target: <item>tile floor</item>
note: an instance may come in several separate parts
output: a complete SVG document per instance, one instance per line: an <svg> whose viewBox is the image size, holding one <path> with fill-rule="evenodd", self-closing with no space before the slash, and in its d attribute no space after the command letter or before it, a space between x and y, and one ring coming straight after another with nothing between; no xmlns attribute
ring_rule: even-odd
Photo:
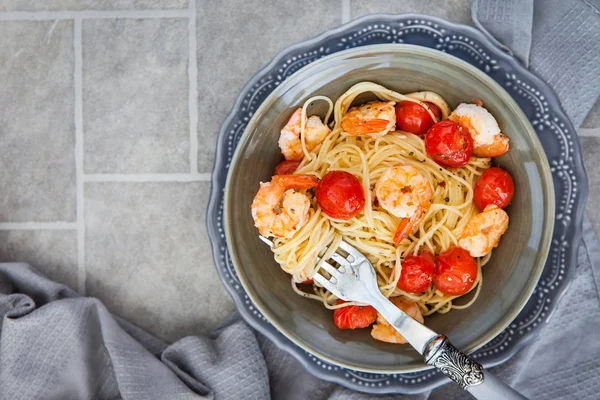
<svg viewBox="0 0 600 400"><path fill-rule="evenodd" d="M362 15L377 12L426 12L470 25L470 0L407 0L390 7L390 2L347 0L293 3L253 0L218 2L175 0L49 0L0 0L0 261L20 260L29 262L49 276L85 294L102 299L112 311L169 340L211 329L233 310L232 302L217 278L205 229L205 215L217 131L243 84L282 48ZM596 153L600 150L600 107L598 103L580 130L591 186L590 205L600 199L600 164ZM596 228L600 232L600 211L588 206Z"/></svg>

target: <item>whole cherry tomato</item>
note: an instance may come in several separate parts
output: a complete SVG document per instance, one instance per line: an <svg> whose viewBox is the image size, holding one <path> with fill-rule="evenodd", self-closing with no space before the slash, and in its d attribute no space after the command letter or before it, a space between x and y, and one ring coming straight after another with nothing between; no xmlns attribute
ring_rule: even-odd
<svg viewBox="0 0 600 400"><path fill-rule="evenodd" d="M424 135L427 131L434 123L434 121L428 111L418 103L409 101L402 101L397 104L395 109L396 115L396 124L398 129L404 131L419 135ZM441 113L438 107L432 103L426 103L439 120Z"/></svg>
<svg viewBox="0 0 600 400"><path fill-rule="evenodd" d="M336 326L340 329L352 329L365 328L372 324L377 319L377 311L371 306L355 306L342 307L334 310L333 318ZM342 300L338 300L337 304L346 303Z"/></svg>
<svg viewBox="0 0 600 400"><path fill-rule="evenodd" d="M363 188L359 180L353 174L343 171L330 171L320 181L316 189L316 197L318 204L325 214L332 218L346 220L352 218L363 209L365 202L365 198Z"/></svg>
<svg viewBox="0 0 600 400"><path fill-rule="evenodd" d="M500 208L504 208L509 204L513 197L514 193L514 182L510 174L501 168L493 167L485 171L475 186L474 195L474 202L477 207L483 210L488 204L494 204Z"/></svg>
<svg viewBox="0 0 600 400"><path fill-rule="evenodd" d="M473 141L471 136L468 131L458 124L449 120L445 120L436 123L429 129L425 138L425 144L426 150L430 157L440 164L449 167L460 167L467 164L473 152Z"/></svg>
<svg viewBox="0 0 600 400"><path fill-rule="evenodd" d="M285 160L276 166L274 175L286 175L293 174L301 163L301 161L297 160Z"/></svg>
<svg viewBox="0 0 600 400"><path fill-rule="evenodd" d="M407 292L416 293L420 293L426 291L431 285L433 278L435 257L433 253L425 249L419 251L418 255L410 255L406 257L402 263L402 268L400 277L396 287Z"/></svg>
<svg viewBox="0 0 600 400"><path fill-rule="evenodd" d="M437 289L446 294L456 296L464 294L471 289L476 280L478 272L476 262L467 251L459 247L454 247L443 252L438 255L435 264L435 268L433 282Z"/></svg>

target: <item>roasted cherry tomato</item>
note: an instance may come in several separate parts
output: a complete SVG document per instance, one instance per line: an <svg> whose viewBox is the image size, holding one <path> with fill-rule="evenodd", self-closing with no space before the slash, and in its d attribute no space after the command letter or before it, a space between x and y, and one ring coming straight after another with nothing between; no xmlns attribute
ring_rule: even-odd
<svg viewBox="0 0 600 400"><path fill-rule="evenodd" d="M500 208L504 208L509 204L513 197L514 193L514 183L510 174L506 171L500 168L493 167L485 171L475 186L474 195L474 202L477 207L483 210L488 204L494 204Z"/></svg>
<svg viewBox="0 0 600 400"><path fill-rule="evenodd" d="M428 111L424 107L417 103L409 101L402 101L397 104L395 109L396 115L396 124L398 129L404 131L420 135L424 135L427 131L434 123L434 121ZM427 102L427 104L436 117L440 119L441 113L438 107L432 103Z"/></svg>
<svg viewBox="0 0 600 400"><path fill-rule="evenodd" d="M471 289L476 280L478 272L476 262L467 251L459 247L454 247L443 252L438 255L435 264L435 268L433 282L437 289L446 294L456 296L464 294Z"/></svg>
<svg viewBox="0 0 600 400"><path fill-rule="evenodd" d="M433 253L425 249L419 251L418 255L410 255L406 257L402 263L402 268L400 277L397 286L402 290L413 293L420 293L426 291L431 285L433 278L435 257Z"/></svg>
<svg viewBox="0 0 600 400"><path fill-rule="evenodd" d="M302 284L312 284L314 283L313 279L308 279L304 281L303 280Z"/></svg>
<svg viewBox="0 0 600 400"><path fill-rule="evenodd" d="M286 175L293 174L301 163L301 161L293 160L285 160L276 166L274 175Z"/></svg>
<svg viewBox="0 0 600 400"><path fill-rule="evenodd" d="M354 306L349 306L336 309L335 308L333 316L335 325L340 329L352 329L365 328L374 323L377 317L377 311L371 306ZM346 301L338 300L337 304L341 304Z"/></svg>
<svg viewBox="0 0 600 400"><path fill-rule="evenodd" d="M467 164L473 152L473 141L471 136L468 131L458 124L449 120L445 120L436 123L429 129L425 138L425 144L426 150L430 157L440 164L449 167L460 167Z"/></svg>
<svg viewBox="0 0 600 400"><path fill-rule="evenodd" d="M364 192L360 181L353 175L344 171L330 171L320 181L316 189L316 197L318 204L325 214L332 218L346 220L352 218L363 209L365 202Z"/></svg>

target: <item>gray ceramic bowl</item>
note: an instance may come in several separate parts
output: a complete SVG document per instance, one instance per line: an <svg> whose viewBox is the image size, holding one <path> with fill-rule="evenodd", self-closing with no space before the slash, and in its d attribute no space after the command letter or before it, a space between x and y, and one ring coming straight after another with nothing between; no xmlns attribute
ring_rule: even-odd
<svg viewBox="0 0 600 400"><path fill-rule="evenodd" d="M378 342L370 338L370 330L342 331L334 326L331 312L317 302L302 298L292 291L288 277L273 259L270 249L260 241L250 213L250 205L261 181L268 181L275 167L282 159L277 142L280 130L294 108L313 95L327 95L334 100L356 82L373 81L402 93L421 90L431 90L440 94L454 107L461 102L469 102L474 97L480 97L511 140L511 152L494 160L496 164L508 170L514 178L516 187L514 200L507 210L511 218L510 227L483 272L484 284L477 302L467 309L428 317L425 324L438 332L446 334L456 346L468 352L478 349L500 333L519 313L534 289L544 266L550 245L554 220L554 203L553 186L549 165L541 145L529 121L508 93L484 73L463 61L447 54L417 46L397 44L367 46L340 52L311 63L280 84L263 103L250 120L237 148L227 178L225 197L225 229L229 251L239 279L253 303L271 324L297 345L320 358L344 367L367 372L400 373L421 370L427 368L417 353L406 345L395 345ZM324 111L316 107L311 113Z"/></svg>

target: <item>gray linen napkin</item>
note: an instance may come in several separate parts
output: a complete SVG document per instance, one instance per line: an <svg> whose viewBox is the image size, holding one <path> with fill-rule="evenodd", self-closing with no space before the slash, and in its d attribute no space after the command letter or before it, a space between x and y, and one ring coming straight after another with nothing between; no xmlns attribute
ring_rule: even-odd
<svg viewBox="0 0 600 400"><path fill-rule="evenodd" d="M554 89L568 115L575 126L579 127L600 95L600 0L474 0L472 16L475 24L496 43L513 54Z"/></svg>
<svg viewBox="0 0 600 400"><path fill-rule="evenodd" d="M261 335L255 333L234 314L209 337L187 337L169 345L123 320L112 316L98 299L81 297L63 285L48 280L26 264L0 263L0 399L61 399L270 399L363 400L376 398L397 399L461 399L469 397L454 385L446 385L430 393L412 396L374 396L355 392L315 378L303 369L292 357L278 349ZM580 249L576 275L567 295L562 300L549 323L542 329L537 339L504 365L492 369L496 374L532 399L597 399L600 391L600 341L596 340L600 327L600 245L587 218L584 224L584 242Z"/></svg>
<svg viewBox="0 0 600 400"><path fill-rule="evenodd" d="M351 391L315 378L305 371L295 360L249 328L235 314L218 330L208 337L188 337L169 345L128 323L111 315L98 300L81 297L66 287L48 280L26 264L0 264L0 399L287 399L309 399L352 400L377 398L396 399L459 399L468 397L454 386L448 385L429 393L413 396L372 396ZM600 14L597 0L478 0L475 4L473 18L540 76L553 86L569 115L577 127L600 94ZM531 398L550 399L596 399L600 390L600 342L596 339L600 328L600 295L598 289L600 273L600 245L587 218L575 279L549 323L543 328L535 341L527 346L507 363L493 369L496 374Z"/></svg>

